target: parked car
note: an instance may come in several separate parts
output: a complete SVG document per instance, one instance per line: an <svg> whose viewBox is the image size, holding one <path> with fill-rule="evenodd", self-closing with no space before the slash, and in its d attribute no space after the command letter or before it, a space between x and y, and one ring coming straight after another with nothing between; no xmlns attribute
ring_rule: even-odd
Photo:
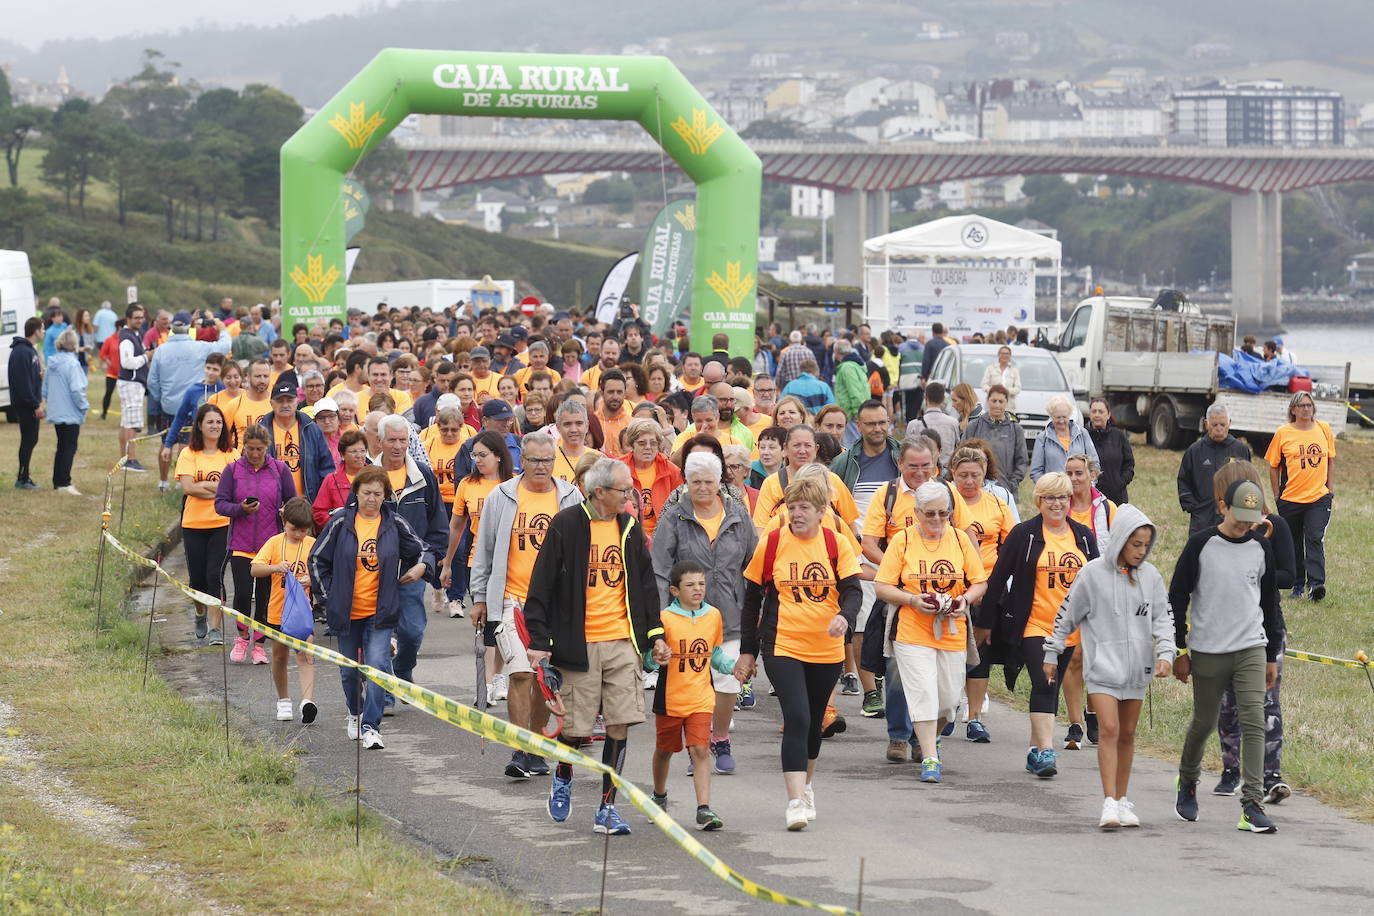
<svg viewBox="0 0 1374 916"><path fill-rule="evenodd" d="M1049 421L1046 403L1053 395L1062 394L1073 400L1073 392L1053 353L1041 348L1018 346L1013 348L1013 364L1019 369L1022 389L1017 396L1015 413L1023 428L1029 445ZM1000 345L976 344L961 344L947 347L939 353L932 371L931 380L940 382L948 390L965 381L974 388L982 404L986 396L981 385L986 368L996 363Z"/></svg>

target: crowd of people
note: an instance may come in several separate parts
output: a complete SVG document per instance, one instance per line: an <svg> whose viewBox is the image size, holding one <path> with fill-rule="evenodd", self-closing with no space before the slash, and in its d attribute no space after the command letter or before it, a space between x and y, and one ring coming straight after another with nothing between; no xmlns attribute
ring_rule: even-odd
<svg viewBox="0 0 1374 916"><path fill-rule="evenodd" d="M480 643L485 700L518 726L546 732L554 720L568 746L602 745L602 761L620 771L632 726L655 714L654 799L666 807L671 756L687 750L698 827L715 831L725 822L710 804L710 777L738 772L730 730L735 713L758 708L760 672L780 711L785 828L800 831L817 818L816 768L823 742L848 730L842 704L887 724L886 761L914 765L920 782L938 784L962 710L967 743L993 743L984 718L991 667L1030 678L1026 772L1046 780L1059 773L1054 728L1062 694L1069 721L1062 748L1098 747L1104 829L1140 825L1127 793L1139 710L1150 678L1173 675L1194 685L1194 715L1180 761L1176 814L1196 821L1202 749L1219 725L1226 768L1215 794L1242 796L1241 830L1274 832L1264 806L1285 799L1278 667L1285 640L1279 593L1321 602L1327 594L1322 538L1331 513L1333 438L1301 391L1266 453L1275 511L1247 446L1230 436L1225 409L1215 404L1178 470L1178 496L1191 536L1169 581L1149 561L1158 526L1128 500L1136 461L1105 400L1092 401L1086 420L1067 397L1049 403L1050 423L1030 443L1016 416L1018 328L991 336L1002 347L977 387L928 381L935 355L955 341L939 323L926 336L768 327L749 354L732 353L724 333L696 352L680 326L660 340L633 316L609 324L577 312L391 308L287 328L274 310L222 301L218 309L152 316L141 304L69 324L58 303L27 324L10 351L10 383L23 432L16 487L35 490L28 463L44 415L57 429L54 485L68 493L90 369L101 360L108 382L101 416L118 393L121 456L139 473L132 439L160 430L159 486L179 488L189 584L268 628L282 628L300 591L343 654L412 682L419 676L428 617L466 618ZM379 750L397 698L343 669L347 737ZM270 661L278 721L317 721L313 666L298 658L298 703L291 698L286 650L274 644ZM572 768L520 750L503 767L512 780L549 777L548 814L560 823L572 814ZM262 636L239 624L230 649L217 607L196 607L195 636L241 664L270 665ZM607 775L592 820L598 833L629 834ZM1022 520L1018 501L1026 476L1034 514Z"/></svg>

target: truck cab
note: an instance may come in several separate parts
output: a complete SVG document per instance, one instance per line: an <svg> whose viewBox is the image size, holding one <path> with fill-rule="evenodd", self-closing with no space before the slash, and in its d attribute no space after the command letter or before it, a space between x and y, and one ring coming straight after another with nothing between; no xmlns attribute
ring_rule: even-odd
<svg viewBox="0 0 1374 916"><path fill-rule="evenodd" d="M28 257L26 253L18 251L0 250L0 407L8 416L11 403L8 376L9 351L12 338L23 335L23 327L26 320L35 314L36 306Z"/></svg>

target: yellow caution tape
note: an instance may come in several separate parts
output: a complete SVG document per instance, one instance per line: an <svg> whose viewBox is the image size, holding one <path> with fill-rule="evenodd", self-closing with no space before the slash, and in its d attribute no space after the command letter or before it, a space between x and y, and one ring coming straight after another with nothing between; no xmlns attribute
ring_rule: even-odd
<svg viewBox="0 0 1374 916"><path fill-rule="evenodd" d="M1364 670L1371 667L1371 663L1366 660L1339 658L1293 650L1285 650L1285 656L1297 659L1331 666L1344 667L1359 670Z"/></svg>
<svg viewBox="0 0 1374 916"><path fill-rule="evenodd" d="M370 680L432 716L457 727L508 746L610 776L621 792L658 828L720 880L748 896L773 903L813 909L842 916L860 916L859 911L842 906L822 904L776 892L743 876L710 851L657 805L650 796L607 765L559 741L528 730L437 693L351 659L335 651L290 636L266 626L221 603L219 599L193 589L175 579L159 563L128 548L106 530L104 537L110 545L136 564L155 570L170 584L196 603L219 607L223 613L271 639L335 665L354 668Z"/></svg>

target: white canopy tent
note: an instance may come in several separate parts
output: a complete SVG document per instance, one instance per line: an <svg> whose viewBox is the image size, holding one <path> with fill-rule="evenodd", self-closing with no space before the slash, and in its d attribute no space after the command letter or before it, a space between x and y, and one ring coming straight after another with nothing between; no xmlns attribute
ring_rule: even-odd
<svg viewBox="0 0 1374 916"><path fill-rule="evenodd" d="M953 317L947 310L990 314L998 311L1001 303L1024 296L1028 282L1029 300L1028 319L1034 320L1034 264L1038 261L1052 261L1056 279L1056 325L1061 318L1062 246L1056 239L973 214L941 218L864 241L864 313L870 323L884 328L905 323L920 325L919 315L931 316L931 324L940 315ZM906 280L909 266L922 271L922 280L907 290L899 289ZM936 304L913 304L913 299L932 299ZM969 288L971 280L983 286L976 290ZM933 270L937 266L954 269Z"/></svg>

